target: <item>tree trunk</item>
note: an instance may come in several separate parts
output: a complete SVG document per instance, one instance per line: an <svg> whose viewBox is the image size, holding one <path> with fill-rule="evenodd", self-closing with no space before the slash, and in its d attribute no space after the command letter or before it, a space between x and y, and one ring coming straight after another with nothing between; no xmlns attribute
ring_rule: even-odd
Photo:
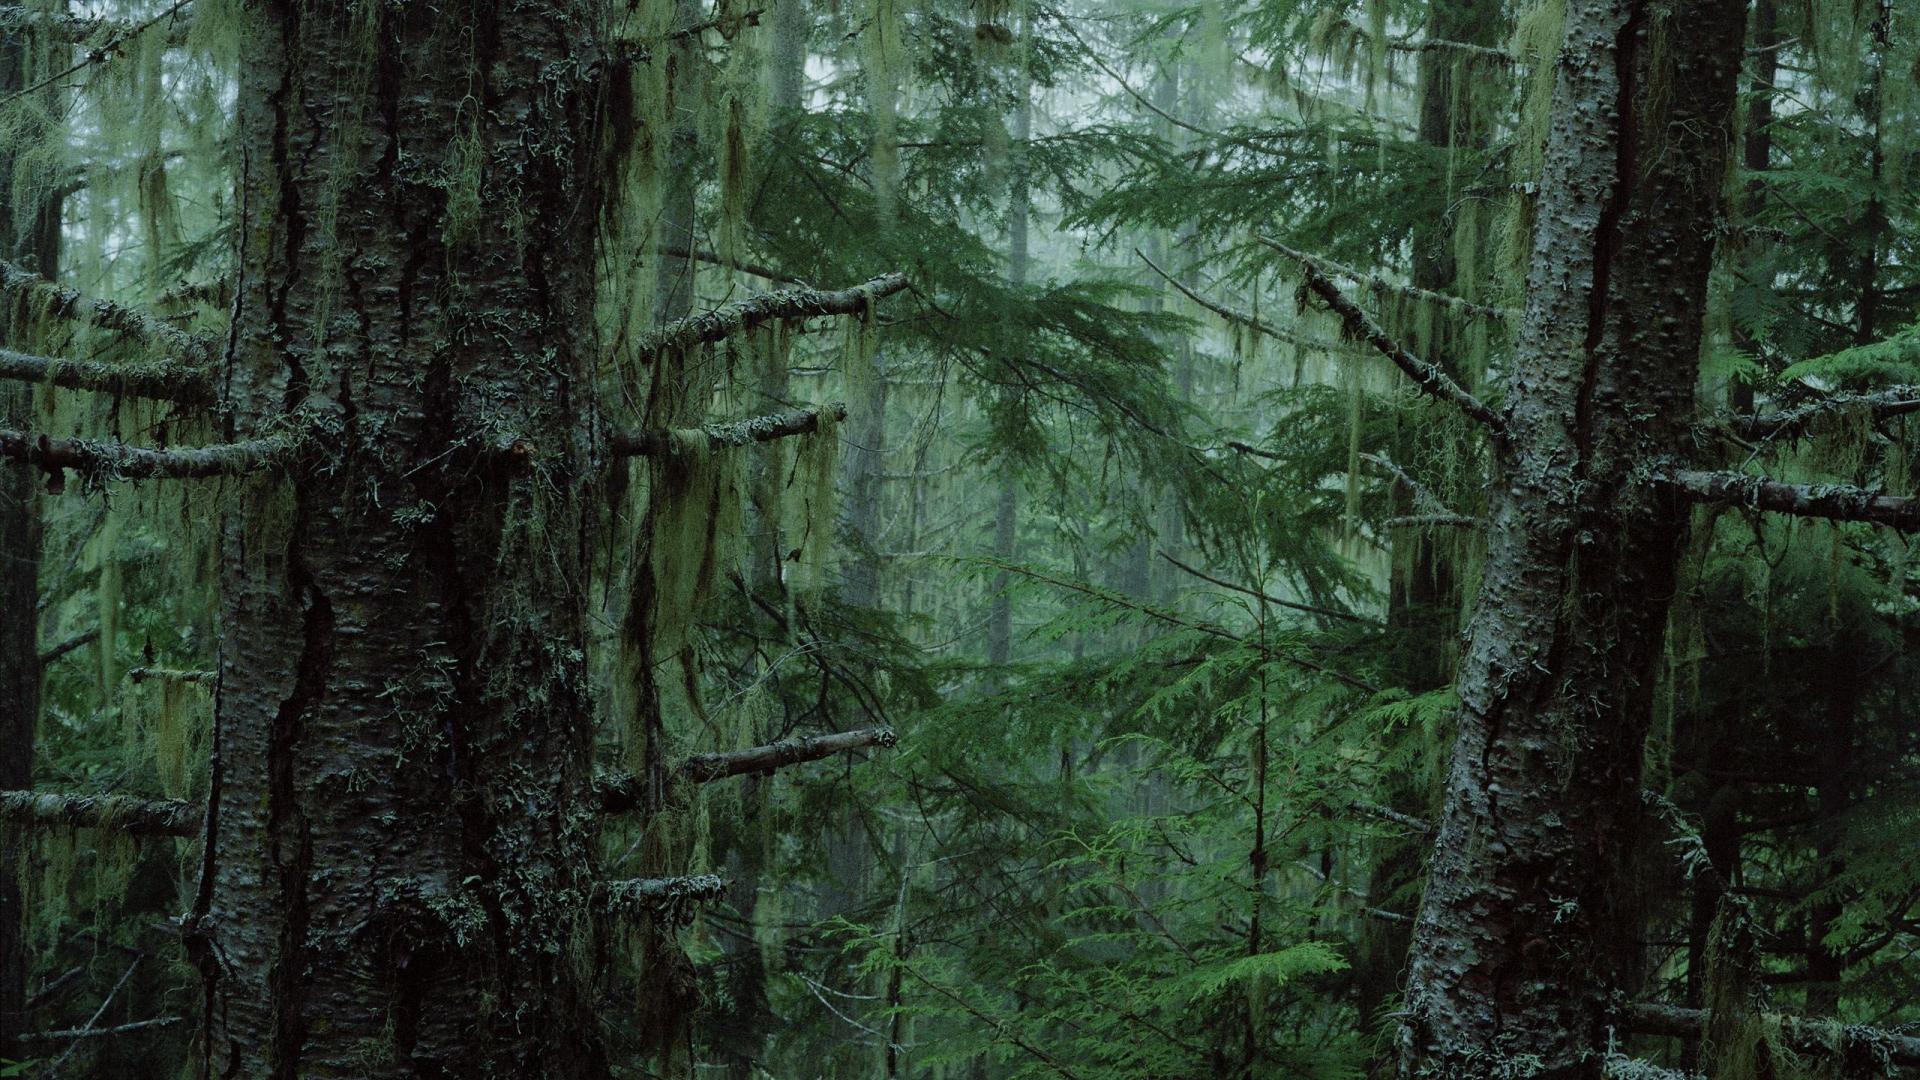
<svg viewBox="0 0 1920 1080"><path fill-rule="evenodd" d="M40 701L41 665L38 639L40 558L42 528L37 473L31 469L0 468L0 790L31 789ZM31 965L25 949L25 912L18 871L26 846L22 830L0 825L0 1061L21 1059L26 1054L17 1041L25 1031L26 982ZM38 208L26 236L18 236L13 147L0 152L0 253L10 260L28 256L31 267L49 278L58 273L60 198L56 193ZM21 91L33 66L30 32L15 26L0 35L0 96ZM0 427L27 429L35 420L33 384L8 381L0 387ZM0 314L5 344L18 346L21 329L10 311ZM23 143L34 134L29 130L14 137Z"/></svg>
<svg viewBox="0 0 1920 1080"><path fill-rule="evenodd" d="M1014 158L1013 178L1008 217L1008 281L1015 290L1024 289L1028 278L1030 197L1025 165L1031 133L1031 89L1023 79L1013 114L1011 140ZM1012 654L1012 603L1009 574L1000 571L994 579L986 630L987 662L996 672L989 677L997 683ZM1019 481L1011 460L1004 458L1000 460L1001 475L995 503L993 545L994 558L1007 563L1015 558L1017 546Z"/></svg>
<svg viewBox="0 0 1920 1080"><path fill-rule="evenodd" d="M1599 1077L1616 1002L1636 950L1618 918L1632 886L1617 870L1636 842L1641 761L1677 556L1689 519L1685 506L1645 475L1690 446L1703 300L1727 166L1734 81L1741 59L1744 6L1734 0L1691 0L1666 8L1640 0L1569 0L1544 162L1523 322L1514 357L1489 509L1489 550L1457 682L1463 708L1429 880L1415 932L1401 1041L1403 1075Z"/></svg>
<svg viewBox="0 0 1920 1080"><path fill-rule="evenodd" d="M241 297L229 351L230 437L260 438L294 417L324 438L287 476L237 481L224 530L220 674L205 872L185 938L205 981L204 1069L220 1076L600 1076L608 1071L586 987L600 950L593 916L597 830L589 789L592 732L585 676L583 482L595 462L582 412L593 350L593 11L588 5L465 0L435 7L266 1L249 11L238 110Z"/></svg>

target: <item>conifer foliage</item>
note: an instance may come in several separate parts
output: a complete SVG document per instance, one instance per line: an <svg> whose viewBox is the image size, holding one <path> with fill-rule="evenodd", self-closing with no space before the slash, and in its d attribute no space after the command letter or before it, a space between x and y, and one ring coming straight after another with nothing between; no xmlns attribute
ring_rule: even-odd
<svg viewBox="0 0 1920 1080"><path fill-rule="evenodd" d="M1348 7L1283 0L814 0L504 3L497 0L26 0L0 18L0 1076L93 1076L1364 1077L1892 1077L1920 1067L1920 906L1912 541L1920 521L1908 427L1920 413L1920 209L1913 197L1920 59L1912 0L1369 0Z"/></svg>

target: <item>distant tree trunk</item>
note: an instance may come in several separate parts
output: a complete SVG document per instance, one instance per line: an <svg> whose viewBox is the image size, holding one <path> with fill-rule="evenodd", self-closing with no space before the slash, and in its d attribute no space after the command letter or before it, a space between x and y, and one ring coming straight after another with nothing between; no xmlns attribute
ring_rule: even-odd
<svg viewBox="0 0 1920 1080"><path fill-rule="evenodd" d="M1569 0L1541 182L1526 299L1490 489L1488 554L1458 678L1461 712L1444 807L1414 938L1401 1038L1403 1075L1600 1077L1608 1031L1637 948L1618 917L1634 886L1618 869L1637 843L1641 762L1677 557L1690 518L1685 505L1645 475L1690 448L1704 294L1728 161L1734 84L1742 54L1744 5L1733 0L1689 0L1666 8L1638 0Z"/></svg>
<svg viewBox="0 0 1920 1080"><path fill-rule="evenodd" d="M1022 80L1012 119L1011 141L1015 158L1008 218L1008 279L1015 290L1026 287L1029 270L1029 236L1030 196L1026 167L1027 145L1031 137L1031 88ZM1009 562L1016 557L1020 484L1011 460L1002 457L1000 464L1001 477L995 500L993 554L996 559ZM1009 574L1001 571L994 579L986 631L988 664L997 670L1010 662L1012 651L1012 605Z"/></svg>
<svg viewBox="0 0 1920 1080"><path fill-rule="evenodd" d="M293 414L325 437L286 477L236 481L224 531L220 673L205 873L185 938L205 980L204 1072L225 1077L606 1076L607 1064L587 985L600 951L594 916L597 825L589 795L592 731L584 662L584 493L595 459L583 413L593 364L595 10L588 4L461 0L433 7L268 0L248 9L238 103L240 300L229 352L230 436L261 437Z"/></svg>
<svg viewBox="0 0 1920 1080"><path fill-rule="evenodd" d="M42 528L37 475L33 469L0 468L0 789L23 790L31 788L40 703L39 614L39 573ZM31 966L25 949L25 913L18 872L25 850L24 836L11 826L0 826L0 1060L19 1060L25 1055L17 1040L25 1029L26 980ZM19 217L12 147L0 152L0 255L25 262L49 278L58 273L60 200L57 194L35 208L31 226L23 236L14 224ZM18 26L0 33L0 95L16 93L27 84L35 41ZM9 381L0 387L0 426L26 430L34 424L34 386ZM19 348L18 327L11 311L0 314L0 343Z"/></svg>

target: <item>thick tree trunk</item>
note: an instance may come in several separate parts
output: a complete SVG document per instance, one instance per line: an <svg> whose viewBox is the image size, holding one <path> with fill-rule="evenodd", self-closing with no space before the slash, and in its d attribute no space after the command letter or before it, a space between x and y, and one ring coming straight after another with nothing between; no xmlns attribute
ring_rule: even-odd
<svg viewBox="0 0 1920 1080"><path fill-rule="evenodd" d="M1689 447L1704 291L1723 190L1745 8L1735 0L1691 0L1666 8L1640 0L1569 0L1541 184L1524 319L1513 364L1489 510L1489 551L1457 682L1462 708L1445 803L1412 950L1401 1040L1403 1075L1599 1077L1616 1001L1636 951L1618 918L1633 885L1616 871L1637 841L1640 769L1675 562L1689 517L1684 506L1649 480L1648 472Z"/></svg>
<svg viewBox="0 0 1920 1080"><path fill-rule="evenodd" d="M320 449L279 477L237 482L224 533L220 675L205 873L185 937L205 980L205 1069L217 1076L601 1076L607 1070L586 987L599 951L593 911L596 828L589 783L592 734L584 665L583 483L595 461L580 421L592 358L594 26L590 6L467 0L431 7L269 0L249 10L238 111L241 298L229 352L230 436L254 439L296 422L324 433Z"/></svg>

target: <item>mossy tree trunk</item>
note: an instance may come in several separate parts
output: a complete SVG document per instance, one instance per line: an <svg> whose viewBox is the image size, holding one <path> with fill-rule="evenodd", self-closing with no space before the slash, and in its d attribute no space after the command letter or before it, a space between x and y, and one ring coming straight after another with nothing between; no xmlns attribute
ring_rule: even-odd
<svg viewBox="0 0 1920 1080"><path fill-rule="evenodd" d="M584 663L584 485L594 466L591 432L579 426L593 353L595 29L589 4L464 0L438 5L270 0L248 7L238 108L240 300L226 365L231 438L262 437L292 419L325 437L287 476L234 481L223 541L220 674L205 872L185 937L205 980L204 1066L214 1076L604 1076L607 1069L587 987L600 953L594 911L596 825L588 789L592 735Z"/></svg>
<svg viewBox="0 0 1920 1080"><path fill-rule="evenodd" d="M1745 6L1735 0L1692 0L1665 7L1639 0L1569 0L1546 147L1523 321L1512 363L1489 509L1489 550L1458 678L1461 712L1443 812L1414 939L1401 1037L1403 1075L1599 1077L1635 946L1620 917L1634 885L1618 871L1637 843L1641 763L1678 552L1690 521L1687 509L1655 475L1690 448L1703 302L1728 163L1734 82L1741 61Z"/></svg>

